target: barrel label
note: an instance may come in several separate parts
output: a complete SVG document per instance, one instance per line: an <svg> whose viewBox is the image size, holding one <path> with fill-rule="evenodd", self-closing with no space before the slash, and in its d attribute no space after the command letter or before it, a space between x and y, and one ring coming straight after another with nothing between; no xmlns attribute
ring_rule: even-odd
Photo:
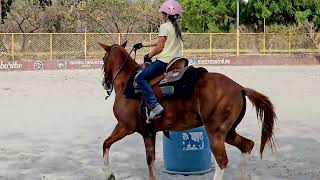
<svg viewBox="0 0 320 180"><path fill-rule="evenodd" d="M188 133L182 133L182 139L183 151L196 151L203 150L204 148L204 141L203 132L190 132Z"/></svg>

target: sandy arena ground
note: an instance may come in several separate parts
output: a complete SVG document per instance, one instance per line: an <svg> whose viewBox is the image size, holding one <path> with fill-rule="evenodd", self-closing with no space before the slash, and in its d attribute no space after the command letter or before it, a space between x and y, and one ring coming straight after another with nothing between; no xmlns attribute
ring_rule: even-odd
<svg viewBox="0 0 320 180"><path fill-rule="evenodd" d="M63 71L29 72L0 72L0 180L85 180L103 180L102 142L111 132L116 122L112 112L112 106L114 99L104 100L104 91L100 84L102 75L100 70L67 70ZM319 117L320 87L320 66L261 66L259 67L210 67L209 70L224 73L244 86L252 88L269 96L276 107L278 118L276 133L278 144L278 151L272 155L267 148L263 161L259 159L258 151L260 142L261 129L257 122L254 109L248 104L247 112L243 121L238 128L239 133L254 140L256 144L248 165L248 170L252 180L320 180L320 121ZM111 165L118 179L135 180L147 179L147 173L144 147L142 139L139 135L134 134L115 144L111 149ZM157 176L159 180L207 180L212 179L213 173L200 176L174 176L163 173L162 138L162 132L157 136L156 162ZM232 146L227 146L227 151L229 158L229 164L225 174L225 180L232 180L236 179L239 169L240 152Z"/></svg>

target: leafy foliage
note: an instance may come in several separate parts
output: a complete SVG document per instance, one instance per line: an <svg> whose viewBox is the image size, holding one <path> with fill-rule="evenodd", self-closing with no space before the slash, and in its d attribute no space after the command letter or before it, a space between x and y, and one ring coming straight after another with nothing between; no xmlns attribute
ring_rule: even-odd
<svg viewBox="0 0 320 180"><path fill-rule="evenodd" d="M1 4L0 9L1 7L1 12L0 17L1 23L4 23L4 19L7 17L7 13L10 12L10 8L12 4L12 1L14 0L7 0L9 1L1 0L0 0Z"/></svg>
<svg viewBox="0 0 320 180"><path fill-rule="evenodd" d="M316 27L320 27L320 1L308 0L276 0L278 1L270 0L249 0L248 4L240 3L240 24L246 24L253 25L256 31L262 27L265 18L267 25L282 24L286 24L293 25L301 23L305 21L313 22ZM184 7L185 13L182 22L185 29L191 32L229 31L236 20L236 0L180 0Z"/></svg>
<svg viewBox="0 0 320 180"><path fill-rule="evenodd" d="M160 4L165 0L62 0L0 0L1 4L1 19L0 32L107 32L156 32L162 20L158 11ZM263 31L264 23L273 31L280 30L287 27L289 32L296 27L304 26L305 22L312 23L313 29L319 31L320 23L320 0L249 0L248 4L240 3L240 21L243 31L258 32ZM182 3L184 11L181 20L182 28L184 32L234 32L236 21L236 4L237 0L177 0Z"/></svg>

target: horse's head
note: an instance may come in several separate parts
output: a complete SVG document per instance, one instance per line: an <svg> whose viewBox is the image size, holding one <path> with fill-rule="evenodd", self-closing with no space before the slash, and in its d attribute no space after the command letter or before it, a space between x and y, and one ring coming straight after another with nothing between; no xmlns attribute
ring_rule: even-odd
<svg viewBox="0 0 320 180"><path fill-rule="evenodd" d="M125 49L127 42L126 42L121 45L113 45L109 46L105 44L99 43L99 44L105 51L104 57L102 58L103 62L103 69L104 77L102 83L103 87L107 90L107 98L110 96L113 90L113 84L116 76L118 75L114 73L120 70L115 68L119 68L119 64L123 63L125 60L124 56L125 57L127 53Z"/></svg>

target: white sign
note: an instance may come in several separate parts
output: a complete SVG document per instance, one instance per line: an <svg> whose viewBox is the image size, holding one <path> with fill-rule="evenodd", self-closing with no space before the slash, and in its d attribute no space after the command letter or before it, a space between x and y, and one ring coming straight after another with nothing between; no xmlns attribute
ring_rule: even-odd
<svg viewBox="0 0 320 180"><path fill-rule="evenodd" d="M64 68L66 66L62 63L59 63L58 66L60 68Z"/></svg>
<svg viewBox="0 0 320 180"><path fill-rule="evenodd" d="M204 59L198 60L198 64L201 65L226 65L231 64L231 61L229 59L219 58L217 59Z"/></svg>
<svg viewBox="0 0 320 180"><path fill-rule="evenodd" d="M22 68L22 64L20 64L17 62L7 62L1 61L0 65L0 69L20 69Z"/></svg>
<svg viewBox="0 0 320 180"><path fill-rule="evenodd" d="M203 150L204 148L204 136L203 132L190 132L188 133L182 133L182 143L183 147L182 150L185 151L196 151Z"/></svg>
<svg viewBox="0 0 320 180"><path fill-rule="evenodd" d="M42 62L40 61L35 61L34 64L34 69L37 70L42 70L42 69L44 66Z"/></svg>
<svg viewBox="0 0 320 180"><path fill-rule="evenodd" d="M203 140L203 132L190 132L189 134L191 135L191 139L196 142L199 142Z"/></svg>
<svg viewBox="0 0 320 180"><path fill-rule="evenodd" d="M76 65L76 66L80 66L82 68L90 68L94 65L103 65L103 61L91 60L77 60L73 61L68 61L71 66Z"/></svg>

